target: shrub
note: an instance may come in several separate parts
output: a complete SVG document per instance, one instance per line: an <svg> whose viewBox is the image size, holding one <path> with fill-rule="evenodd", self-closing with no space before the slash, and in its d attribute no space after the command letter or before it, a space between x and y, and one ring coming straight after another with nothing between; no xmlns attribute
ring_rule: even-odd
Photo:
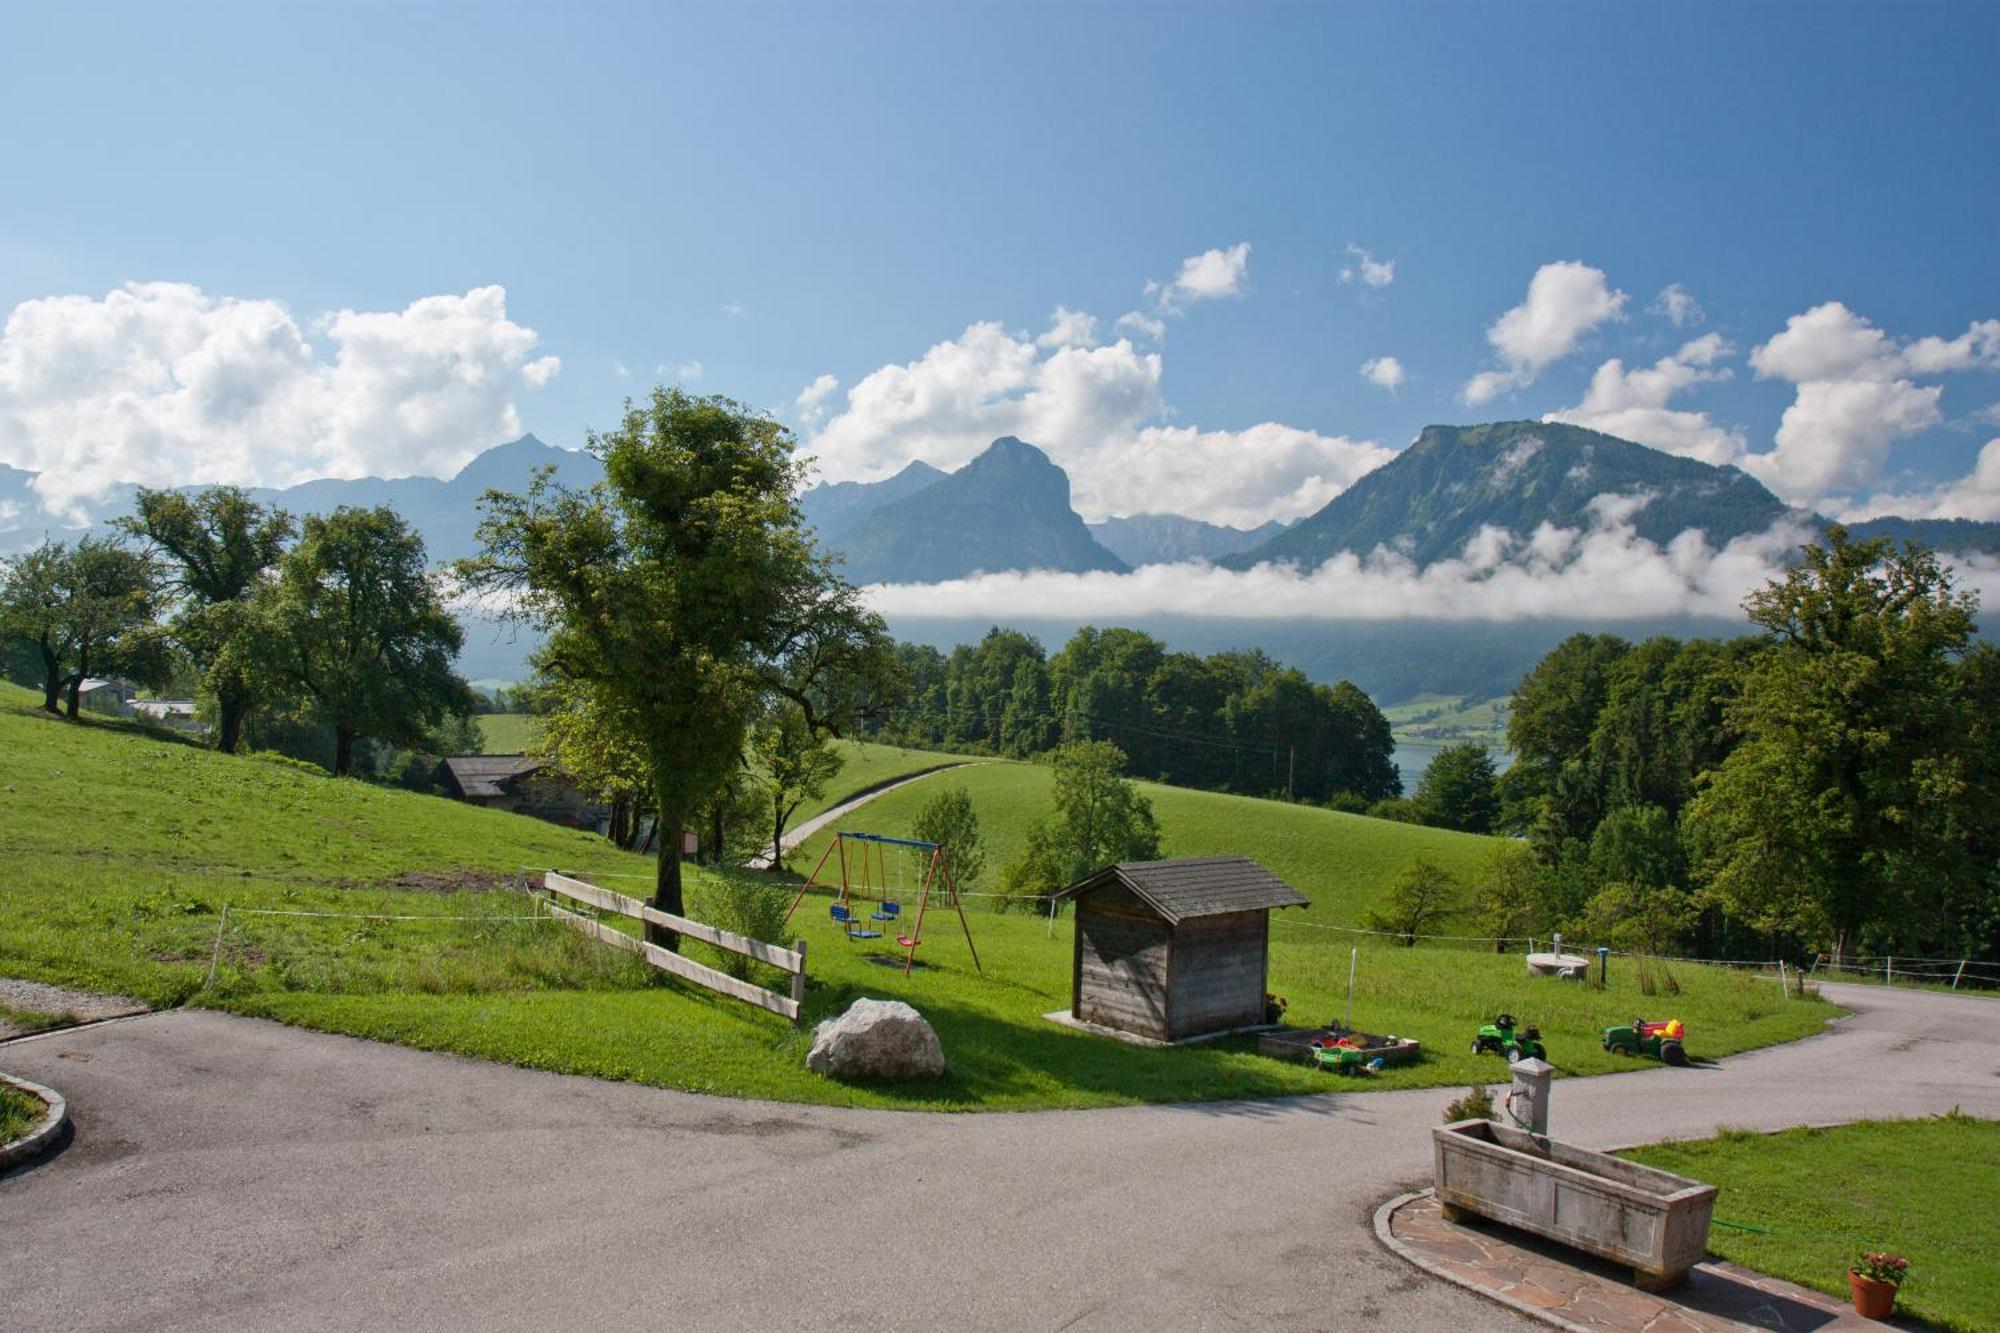
<svg viewBox="0 0 2000 1333"><path fill-rule="evenodd" d="M1447 1104L1444 1111L1444 1124L1469 1119L1495 1119L1495 1101L1489 1088L1484 1085L1475 1085L1468 1087L1465 1095Z"/></svg>
<svg viewBox="0 0 2000 1333"><path fill-rule="evenodd" d="M687 885L688 915L693 919L773 944L782 944L789 896L781 886L719 878L713 882ZM743 955L689 941L685 947L692 956L733 977L769 986L778 975L776 970Z"/></svg>

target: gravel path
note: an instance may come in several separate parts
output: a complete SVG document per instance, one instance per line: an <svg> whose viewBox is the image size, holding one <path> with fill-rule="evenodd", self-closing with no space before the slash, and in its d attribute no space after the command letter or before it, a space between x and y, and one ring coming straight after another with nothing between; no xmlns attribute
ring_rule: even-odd
<svg viewBox="0 0 2000 1333"><path fill-rule="evenodd" d="M80 1329L676 1328L681 1329L1362 1329L1384 1333L1532 1328L1500 1307L1428 1277L1376 1245L1369 1223L1375 1203L1429 1180L1429 1132L1454 1089L1348 1093L1287 1100L1024 1114L934 1115L734 1101L544 1074L197 1011L177 1011L18 1042L5 1049L9 1069L69 1096L77 1139L44 1164L0 1179L0 1265L11 1327ZM1759 1128L1949 1110L2000 1118L2000 1027L1990 1000L1828 984L1826 994L1857 1012L1825 1035L1692 1068L1557 1081L1551 1108L1557 1136L1592 1148L1713 1132L1720 1123Z"/></svg>
<svg viewBox="0 0 2000 1333"><path fill-rule="evenodd" d="M64 1024L146 1012L150 1006L127 997L102 994L25 980L0 977L0 1010L15 1010L51 1016ZM12 1020L0 1012L0 1041L51 1026L46 1023L26 1023Z"/></svg>

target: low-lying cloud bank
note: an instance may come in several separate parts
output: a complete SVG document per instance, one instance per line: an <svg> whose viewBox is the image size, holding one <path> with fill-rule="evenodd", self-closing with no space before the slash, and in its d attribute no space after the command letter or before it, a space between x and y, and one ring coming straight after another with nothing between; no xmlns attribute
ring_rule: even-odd
<svg viewBox="0 0 2000 1333"><path fill-rule="evenodd" d="M1544 525L1524 540L1493 527L1480 532L1457 558L1419 568L1406 557L1380 547L1366 558L1344 553L1314 571L1269 563L1238 572L1195 563L1143 567L1129 574L1040 572L987 574L930 585L876 585L866 594L874 609L893 619L980 617L1002 622L1051 614L1106 621L1162 614L1253 619L1514 621L1518 620L1641 621L1677 616L1739 618L1745 596L1777 575L1811 531L1789 522L1714 548L1698 530L1687 530L1664 546L1639 538L1630 522L1638 504L1630 500L1601 507L1597 525L1586 531ZM2000 561L1977 556L1956 562L1959 585L1979 592L1988 605L2000 594Z"/></svg>

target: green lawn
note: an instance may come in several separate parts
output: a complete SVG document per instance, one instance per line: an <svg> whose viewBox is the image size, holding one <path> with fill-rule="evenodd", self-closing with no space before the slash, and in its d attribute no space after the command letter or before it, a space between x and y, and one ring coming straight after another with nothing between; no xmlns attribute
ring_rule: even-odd
<svg viewBox="0 0 2000 1333"><path fill-rule="evenodd" d="M5 1084L0 1084L0 1146L27 1135L40 1121L48 1108L40 1099Z"/></svg>
<svg viewBox="0 0 2000 1333"><path fill-rule="evenodd" d="M526 752L538 740L539 722L532 713L482 714L478 718L483 740L482 752L488 754L517 754Z"/></svg>
<svg viewBox="0 0 2000 1333"><path fill-rule="evenodd" d="M975 973L954 919L933 917L925 929L927 967L907 979L832 928L823 898L810 899L784 934L810 941L809 1019L821 1019L863 995L909 999L936 1024L953 1072L934 1087L883 1088L836 1085L802 1069L807 1037L765 1012L658 979L639 962L544 920L510 921L533 907L522 886L551 865L629 892L644 893L651 865L586 835L516 816L328 776L280 761L231 758L112 723L68 724L36 716L27 692L0 686L0 849L9 864L8 912L0 916L0 974L116 991L161 1004L196 1002L321 1028L544 1068L736 1095L875 1106L1003 1109L1275 1095L1335 1087L1332 1076L1259 1058L1243 1039L1200 1048L1152 1051L1071 1032L1039 1017L1068 1005L1070 924L976 910L971 917L985 973ZM1681 969L1682 994L1669 1004L1642 1001L1617 967L1608 992L1524 979L1518 958L1364 944L1356 1021L1423 1039L1434 1058L1377 1080L1382 1086L1449 1085L1505 1077L1501 1061L1464 1052L1473 1026L1501 1008L1542 1023L1556 1064L1580 1074L1629 1067L1598 1049L1597 1027L1668 1007L1691 1025L1691 1050L1706 1057L1809 1034L1836 1010L1818 1001L1782 1001L1773 986L1721 970ZM1170 841L1198 835L1210 846L1253 847L1277 869L1328 894L1314 914L1350 911L1413 839L1444 839L1476 859L1482 840L1279 805L1155 789ZM1289 923L1274 929L1273 987L1293 999L1295 1020L1330 1018L1346 975L1348 937ZM767 876L689 871L694 895L788 893ZM968 771L968 780L1047 781L1046 769L1002 764ZM392 914L432 918L405 922L252 912ZM1284 836L1285 815L1304 819L1315 833ZM1035 813L1024 796L1008 816L1020 828ZM232 911L215 954L222 906Z"/></svg>
<svg viewBox="0 0 2000 1333"><path fill-rule="evenodd" d="M1709 1248L1723 1258L1836 1295L1846 1296L1846 1269L1861 1250L1887 1250L1907 1256L1912 1268L1898 1296L1898 1311L1953 1330L2000 1329L2000 1123L1954 1113L1924 1120L1867 1122L1831 1129L1801 1129L1770 1135L1735 1131L1707 1140L1656 1145L1625 1154L1635 1160L1720 1186Z"/></svg>

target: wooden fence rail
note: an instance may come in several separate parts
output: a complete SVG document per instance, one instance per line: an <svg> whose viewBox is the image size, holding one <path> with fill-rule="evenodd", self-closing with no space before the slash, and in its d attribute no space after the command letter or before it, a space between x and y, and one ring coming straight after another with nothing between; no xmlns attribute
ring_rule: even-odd
<svg viewBox="0 0 2000 1333"><path fill-rule="evenodd" d="M694 961L576 911L550 902L549 911L557 918L611 946L637 953L652 965L675 976L790 1019L795 1027L803 1024L806 942L801 938L789 949L721 928L665 912L639 900L550 870L545 876L544 887L549 893L598 909L624 915L762 962L791 975L790 995L782 995Z"/></svg>

